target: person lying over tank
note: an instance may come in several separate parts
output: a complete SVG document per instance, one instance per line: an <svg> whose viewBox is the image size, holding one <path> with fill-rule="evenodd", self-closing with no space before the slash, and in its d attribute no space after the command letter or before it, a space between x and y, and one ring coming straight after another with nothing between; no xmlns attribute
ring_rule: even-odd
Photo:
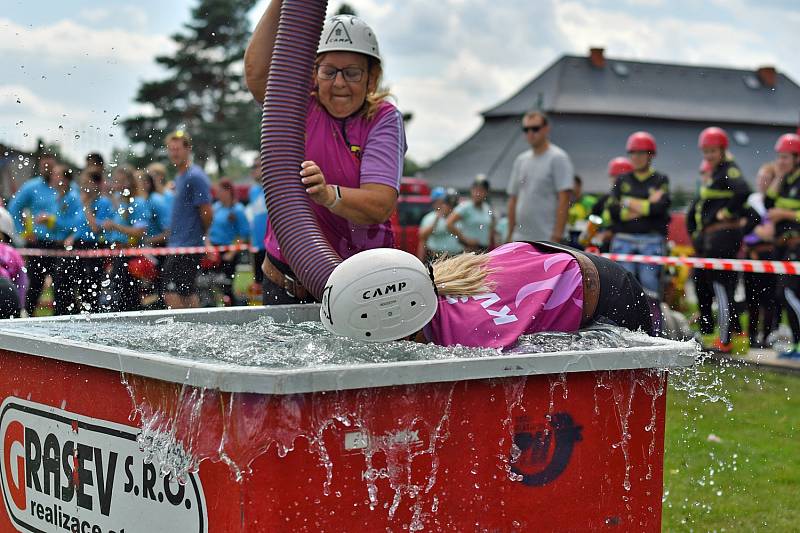
<svg viewBox="0 0 800 533"><path fill-rule="evenodd" d="M646 296L640 284L632 274L608 259L549 242L511 242L484 254L466 253L437 260L428 267L414 256L399 250L383 248L363 251L343 261L330 275L323 293L320 314L323 325L334 334L364 341L412 340L446 346L459 345L473 347L508 348L514 346L520 336L544 331L573 332L601 318L618 326L652 335L660 334L662 314L658 302Z"/></svg>

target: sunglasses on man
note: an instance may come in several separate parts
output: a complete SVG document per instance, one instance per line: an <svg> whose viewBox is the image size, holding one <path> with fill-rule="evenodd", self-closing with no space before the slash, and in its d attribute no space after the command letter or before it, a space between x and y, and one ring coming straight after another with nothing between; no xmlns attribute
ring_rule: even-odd
<svg viewBox="0 0 800 533"><path fill-rule="evenodd" d="M545 127L540 125L541 126L524 126L521 128L524 133L537 133L542 129Z"/></svg>

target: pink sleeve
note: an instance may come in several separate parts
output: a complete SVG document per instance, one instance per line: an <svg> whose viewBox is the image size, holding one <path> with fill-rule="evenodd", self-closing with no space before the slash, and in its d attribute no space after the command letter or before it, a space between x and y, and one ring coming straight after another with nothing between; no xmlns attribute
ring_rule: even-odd
<svg viewBox="0 0 800 533"><path fill-rule="evenodd" d="M402 116L400 112L391 104L386 104L378 112L378 116L373 120L377 121L371 129L365 146L360 169L360 184L375 183L389 186L399 191L403 168L404 158L407 148Z"/></svg>
<svg viewBox="0 0 800 533"><path fill-rule="evenodd" d="M14 249L10 253L16 268L15 279L13 281L17 289L21 307L24 308L25 304L26 294L29 284L29 280L24 267L25 264L23 259L19 253Z"/></svg>

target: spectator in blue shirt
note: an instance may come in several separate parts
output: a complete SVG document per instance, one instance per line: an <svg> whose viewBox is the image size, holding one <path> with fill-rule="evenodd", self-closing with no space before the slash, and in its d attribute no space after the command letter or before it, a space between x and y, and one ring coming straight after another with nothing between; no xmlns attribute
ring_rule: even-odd
<svg viewBox="0 0 800 533"><path fill-rule="evenodd" d="M148 165L146 171L148 175L152 177L153 181L153 192L163 197L166 204L171 214L171 210L175 195L173 187L174 183L167 183L167 168L162 164L157 162Z"/></svg>
<svg viewBox="0 0 800 533"><path fill-rule="evenodd" d="M233 183L228 179L223 179L218 183L217 192L218 201L213 205L213 217L209 232L209 239L212 245L217 246L240 244L244 244L248 242L250 234L250 227L242 203L236 202ZM240 253L235 251L228 251L221 254L221 261L220 268L228 281L223 288L227 301L234 303L233 282Z"/></svg>
<svg viewBox="0 0 800 533"><path fill-rule="evenodd" d="M137 172L135 176L137 187L137 199L145 204L149 210L150 216L143 241L146 246L164 246L169 232L169 228L171 212L171 205L165 197L165 196L155 191L155 177L148 172Z"/></svg>
<svg viewBox="0 0 800 533"><path fill-rule="evenodd" d="M268 215L263 188L261 181L260 161L258 157L252 167L251 174L255 182L251 187L249 193L249 201L246 210L250 224L250 245L255 251L253 255L253 261L254 283L257 285L252 292L260 296L262 292L262 286L264 274L261 266L264 261L266 253L264 242L268 220Z"/></svg>
<svg viewBox="0 0 800 533"><path fill-rule="evenodd" d="M113 249L139 247L146 233L151 216L148 206L137 195L136 184L133 170L127 166L119 166L114 170L110 187L111 199L114 209L112 217L101 222L107 239ZM118 256L112 260L111 280L113 289L101 303L104 308L115 311L130 311L140 308L140 281L130 274L128 265L133 256Z"/></svg>
<svg viewBox="0 0 800 533"><path fill-rule="evenodd" d="M79 186L82 209L73 232L64 242L65 246L80 250L100 249L105 246L105 236L103 226L103 221L111 219L114 215L114 208L110 199L100 194L103 181L103 173L92 166L80 175ZM79 307L81 311L97 312L101 283L105 275L105 258L81 257L75 266L75 282L80 300Z"/></svg>
<svg viewBox="0 0 800 533"><path fill-rule="evenodd" d="M80 209L80 203L75 195L69 192L72 173L62 165L58 165L55 158L50 154L45 154L41 157L39 165L40 175L28 180L11 199L9 210L14 220L17 231L21 234L29 248L50 249L63 249L63 241L70 233L70 228L75 225ZM62 275L65 271L63 258L39 256L29 258L26 264L30 283L26 296L25 308L28 315L32 316L38 304L46 278L49 274L53 280L54 296L54 313L66 315L69 297L63 291L69 287L67 280Z"/></svg>
<svg viewBox="0 0 800 533"><path fill-rule="evenodd" d="M158 225L162 227L162 232L146 237L145 242L147 246L161 247L166 246L168 237L174 200L174 191L166 185L167 169L163 164L156 162L147 166L145 177L146 185L151 192L149 198L152 204L151 209L159 220ZM166 258L163 254L155 257L158 275L154 281L158 296L158 308L166 307L163 275L160 275Z"/></svg>
<svg viewBox="0 0 800 533"><path fill-rule="evenodd" d="M171 247L193 246L204 246L207 232L213 216L211 203L210 180L199 166L192 164L191 138L184 131L178 131L169 135L166 140L168 154L178 173L175 180L175 195L171 216L170 231L167 244ZM169 308L199 307L196 283L201 255L191 254L169 256L164 263L162 271L165 288L165 301Z"/></svg>

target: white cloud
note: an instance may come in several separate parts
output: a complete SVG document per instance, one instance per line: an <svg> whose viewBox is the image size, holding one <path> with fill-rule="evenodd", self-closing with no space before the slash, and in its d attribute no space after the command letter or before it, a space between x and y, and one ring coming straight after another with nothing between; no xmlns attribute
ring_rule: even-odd
<svg viewBox="0 0 800 533"><path fill-rule="evenodd" d="M130 28L142 29L146 27L148 20L148 16L147 11L140 7L132 5L116 6L114 10L104 7L95 7L82 9L77 15L77 19L82 22L88 22L94 25L105 25L109 26L118 25L121 21L125 27Z"/></svg>
<svg viewBox="0 0 800 533"><path fill-rule="evenodd" d="M123 144L123 133L112 117L106 113L89 111L51 99L41 97L26 87L18 85L0 85L0 141L22 149L33 150L37 139L42 138L47 142L59 144L67 156L78 162L90 151L99 150L109 153L114 145Z"/></svg>
<svg viewBox="0 0 800 533"><path fill-rule="evenodd" d="M642 24L642 19L620 10L589 7L577 1L559 3L556 8L556 17L559 29L568 41L573 52L584 53L590 46L600 44L605 46L608 56L621 57L651 61L682 62L715 66L719 65L743 68L754 68L763 64L779 64L780 59L777 51L781 42L789 43L789 39L778 38L776 20L772 19L773 28L759 26L745 20L738 24L725 23L712 18L694 19L679 16L655 17ZM783 65L796 66L796 60L786 57ZM744 16L743 10L737 15Z"/></svg>
<svg viewBox="0 0 800 533"><path fill-rule="evenodd" d="M642 7L659 7L664 5L664 0L626 0L626 3L633 6Z"/></svg>
<svg viewBox="0 0 800 533"><path fill-rule="evenodd" d="M556 58L559 38L553 31L553 0L532 3L521 0L510 0L490 6L480 0L449 0L432 3L426 0L408 0L401 4L376 0L352 0L351 5L376 30L387 67L387 82L398 99L399 107L405 112L411 112L415 115L408 128L409 155L419 162L428 162L440 156L473 133L481 124L480 112L508 97Z"/></svg>
<svg viewBox="0 0 800 533"><path fill-rule="evenodd" d="M63 103L40 97L28 88L21 85L1 85L0 90L0 109L7 115L32 116L40 118L56 119L62 115L69 107ZM84 111L72 109L70 116L76 120L86 120L90 119L90 114Z"/></svg>
<svg viewBox="0 0 800 533"><path fill-rule="evenodd" d="M17 24L6 18L0 18L0 52L19 54L30 54L42 59L54 61L97 59L114 61L119 63L140 64L151 63L155 55L169 53L173 47L171 40L166 35L151 35L118 28L100 29L81 25L70 19L63 19L47 26L28 27Z"/></svg>

